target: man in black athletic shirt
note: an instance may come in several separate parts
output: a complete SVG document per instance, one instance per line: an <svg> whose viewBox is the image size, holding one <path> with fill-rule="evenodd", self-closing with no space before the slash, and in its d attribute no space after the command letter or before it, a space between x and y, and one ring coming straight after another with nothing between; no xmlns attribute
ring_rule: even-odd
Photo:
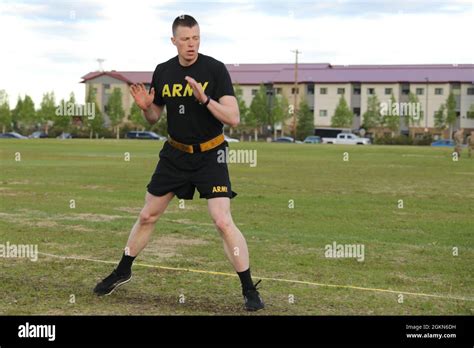
<svg viewBox="0 0 474 348"><path fill-rule="evenodd" d="M156 223L175 195L181 199L193 199L196 187L201 197L207 199L208 209L216 227L222 237L225 252L240 278L246 310L254 311L264 308L264 304L251 277L247 244L242 234L233 222L230 210L230 200L237 194L232 191L227 164L218 162L218 152L227 146L223 134L223 123L235 127L241 119L230 76L224 64L211 57L198 53L200 42L200 29L195 19L187 14L176 18L172 27L173 35L171 39L178 51L177 56L157 66L153 75L150 91L146 91L142 84L131 86L130 91L137 105L143 110L145 118L152 124L158 121L166 104L169 138L160 153L160 159L148 185L144 206L130 234L122 259L112 273L95 287L94 291L98 296L111 294L118 286L130 281L133 260L147 244Z"/></svg>

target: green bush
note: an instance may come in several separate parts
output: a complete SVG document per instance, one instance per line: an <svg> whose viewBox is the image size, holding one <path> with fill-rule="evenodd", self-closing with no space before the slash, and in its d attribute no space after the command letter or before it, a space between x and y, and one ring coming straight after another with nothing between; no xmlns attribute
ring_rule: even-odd
<svg viewBox="0 0 474 348"><path fill-rule="evenodd" d="M432 135L430 134L424 134L422 138L416 139L415 138L414 144L417 145L430 145L434 140Z"/></svg>
<svg viewBox="0 0 474 348"><path fill-rule="evenodd" d="M413 139L410 137L403 135L392 137L389 135L383 135L385 136L375 138L374 143L374 144L383 145L413 145Z"/></svg>

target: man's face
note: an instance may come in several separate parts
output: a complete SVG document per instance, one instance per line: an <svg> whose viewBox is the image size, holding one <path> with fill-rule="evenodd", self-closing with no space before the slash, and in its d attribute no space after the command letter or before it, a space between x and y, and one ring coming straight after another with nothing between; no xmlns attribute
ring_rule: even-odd
<svg viewBox="0 0 474 348"><path fill-rule="evenodd" d="M192 61L197 58L200 42L200 32L199 27L200 26L196 25L191 28L182 26L178 26L175 33L174 37L171 38L172 42L177 48L179 56L183 59L187 61Z"/></svg>

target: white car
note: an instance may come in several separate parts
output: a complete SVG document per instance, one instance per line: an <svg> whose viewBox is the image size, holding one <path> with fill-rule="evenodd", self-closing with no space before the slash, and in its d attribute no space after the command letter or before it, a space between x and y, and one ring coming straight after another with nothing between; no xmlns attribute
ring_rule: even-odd
<svg viewBox="0 0 474 348"><path fill-rule="evenodd" d="M336 138L322 138L322 143L325 144L336 144L357 145L369 145L370 143L370 139L368 138L363 138L359 137L354 134L350 133L339 133Z"/></svg>
<svg viewBox="0 0 474 348"><path fill-rule="evenodd" d="M237 139L228 137L229 136L225 135L225 141L229 142L227 143L234 142L241 142Z"/></svg>

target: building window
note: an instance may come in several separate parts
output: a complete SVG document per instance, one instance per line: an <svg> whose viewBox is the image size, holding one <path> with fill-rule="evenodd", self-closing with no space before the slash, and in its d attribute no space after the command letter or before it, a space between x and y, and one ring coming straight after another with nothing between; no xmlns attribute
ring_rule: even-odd
<svg viewBox="0 0 474 348"><path fill-rule="evenodd" d="M319 116L322 117L326 117L327 115L327 110L320 110L319 112Z"/></svg>
<svg viewBox="0 0 474 348"><path fill-rule="evenodd" d="M468 88L467 91L467 95L474 95L474 88Z"/></svg>
<svg viewBox="0 0 474 348"><path fill-rule="evenodd" d="M354 87L353 92L354 95L360 95L361 93L361 88L359 87Z"/></svg>
<svg viewBox="0 0 474 348"><path fill-rule="evenodd" d="M276 94L277 95L281 95L282 91L282 88L275 88Z"/></svg>
<svg viewBox="0 0 474 348"><path fill-rule="evenodd" d="M299 94L299 88L294 89L296 88L293 87L291 93L292 94L294 95L295 94L295 90L296 90L296 95L297 94Z"/></svg>
<svg viewBox="0 0 474 348"><path fill-rule="evenodd" d="M392 88L385 88L385 95L391 95L392 93Z"/></svg>
<svg viewBox="0 0 474 348"><path fill-rule="evenodd" d="M326 95L327 93L327 88L320 88L320 94L322 95Z"/></svg>
<svg viewBox="0 0 474 348"><path fill-rule="evenodd" d="M307 88L307 94L315 95L314 94L314 85L308 85Z"/></svg>
<svg viewBox="0 0 474 348"><path fill-rule="evenodd" d="M104 89L110 89L110 84L104 84Z"/></svg>
<svg viewBox="0 0 474 348"><path fill-rule="evenodd" d="M339 94L340 95L345 93L345 88L337 88L337 94Z"/></svg>
<svg viewBox="0 0 474 348"><path fill-rule="evenodd" d="M416 88L416 95L424 95L424 88Z"/></svg>
<svg viewBox="0 0 474 348"><path fill-rule="evenodd" d="M410 84L408 83L402 83L401 86L401 94L404 95L409 95L410 93Z"/></svg>
<svg viewBox="0 0 474 348"><path fill-rule="evenodd" d="M443 95L443 88L435 88L435 95Z"/></svg>
<svg viewBox="0 0 474 348"><path fill-rule="evenodd" d="M252 96L255 96L257 94L258 90L256 89L252 89L251 92Z"/></svg>
<svg viewBox="0 0 474 348"><path fill-rule="evenodd" d="M367 90L367 94L370 95L374 95L375 93L375 92L374 88L368 88Z"/></svg>
<svg viewBox="0 0 474 348"><path fill-rule="evenodd" d="M360 107L355 107L357 108L353 108L353 113L356 117L360 117L360 111L361 111Z"/></svg>

